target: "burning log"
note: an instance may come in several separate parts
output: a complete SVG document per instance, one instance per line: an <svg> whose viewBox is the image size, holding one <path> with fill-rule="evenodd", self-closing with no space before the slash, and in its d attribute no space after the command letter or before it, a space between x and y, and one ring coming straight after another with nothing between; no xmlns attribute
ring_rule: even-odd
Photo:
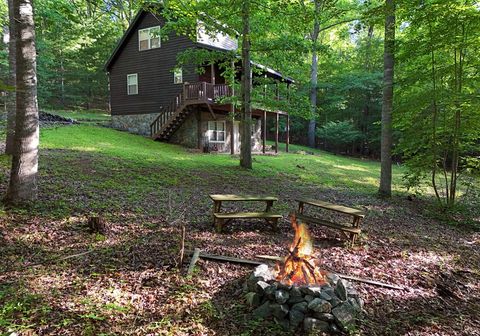
<svg viewBox="0 0 480 336"><path fill-rule="evenodd" d="M298 223L294 214L291 214L291 223L295 233L294 240L291 245L285 260L277 263L276 268L277 275L276 280L288 285L296 284L303 285L308 285L313 284L320 285L325 283L325 276L326 272L321 271L313 258L313 245L311 237L306 224L304 223Z"/></svg>

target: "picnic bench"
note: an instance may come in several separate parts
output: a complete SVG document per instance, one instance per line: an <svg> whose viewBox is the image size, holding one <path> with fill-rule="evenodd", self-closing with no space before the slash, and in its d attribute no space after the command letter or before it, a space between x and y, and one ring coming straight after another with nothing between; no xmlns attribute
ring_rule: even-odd
<svg viewBox="0 0 480 336"><path fill-rule="evenodd" d="M238 195L230 194L215 194L208 196L214 201L213 212L213 224L217 232L222 232L223 226L236 219L249 219L253 218L264 219L268 224L272 225L273 229L277 230L278 219L283 217L281 215L270 211L274 202L279 200L278 198L269 196ZM264 211L248 212L221 212L222 202L266 202L266 207Z"/></svg>
<svg viewBox="0 0 480 336"><path fill-rule="evenodd" d="M361 232L360 224L365 215L361 210L351 208L323 201L310 199L297 199L298 204L297 218L306 222L320 225L339 230L348 238L351 239L352 246L354 245L356 238ZM335 222L311 216L304 214L305 210L305 205L307 205L347 215L352 217L352 223L343 223Z"/></svg>

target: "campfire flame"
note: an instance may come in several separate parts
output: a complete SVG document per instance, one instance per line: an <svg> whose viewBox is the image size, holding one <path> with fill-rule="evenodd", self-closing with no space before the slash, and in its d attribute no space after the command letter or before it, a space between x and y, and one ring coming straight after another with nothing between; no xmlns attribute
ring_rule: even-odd
<svg viewBox="0 0 480 336"><path fill-rule="evenodd" d="M313 243L307 225L304 223L298 223L295 214L291 214L291 223L295 233L294 239L288 251L289 253L282 262L278 262L276 266L276 280L288 285L296 284L297 285L320 285L326 283L325 278L326 272L321 271L314 261L316 260L312 257L313 251Z"/></svg>

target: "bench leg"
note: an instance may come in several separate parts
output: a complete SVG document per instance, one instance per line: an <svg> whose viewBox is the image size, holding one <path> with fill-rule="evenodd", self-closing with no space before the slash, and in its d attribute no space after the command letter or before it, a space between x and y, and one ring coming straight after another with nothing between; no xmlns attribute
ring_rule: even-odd
<svg viewBox="0 0 480 336"><path fill-rule="evenodd" d="M224 225L224 219L220 218L216 218L215 221L215 229L217 233L221 233Z"/></svg>
<svg viewBox="0 0 480 336"><path fill-rule="evenodd" d="M350 236L352 248L355 244L355 243L357 235L356 233L351 233Z"/></svg>
<svg viewBox="0 0 480 336"><path fill-rule="evenodd" d="M278 218L274 218L272 221L272 223L273 231L278 232Z"/></svg>

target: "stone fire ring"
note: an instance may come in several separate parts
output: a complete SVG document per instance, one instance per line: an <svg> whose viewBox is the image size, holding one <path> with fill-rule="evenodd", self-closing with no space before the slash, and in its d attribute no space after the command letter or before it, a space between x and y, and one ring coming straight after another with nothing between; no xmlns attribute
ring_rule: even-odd
<svg viewBox="0 0 480 336"><path fill-rule="evenodd" d="M262 264L255 269L248 279L245 285L246 299L249 306L253 308L253 316L264 319L273 317L275 321L285 329L296 330L301 328L308 333L315 331L331 333L347 332L356 329L357 322L363 310L363 301L356 290L352 287L351 283L342 279L337 274L329 273L326 277L328 282L320 286L316 285L290 286L283 284L275 280L272 270L268 265Z"/></svg>

